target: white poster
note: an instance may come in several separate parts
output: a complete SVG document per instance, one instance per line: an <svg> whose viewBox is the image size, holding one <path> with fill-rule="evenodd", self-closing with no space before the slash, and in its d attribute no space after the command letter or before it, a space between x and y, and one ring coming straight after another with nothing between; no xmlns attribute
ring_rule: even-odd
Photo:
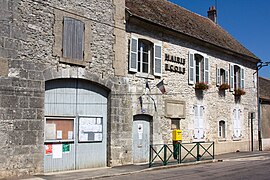
<svg viewBox="0 0 270 180"><path fill-rule="evenodd" d="M52 147L52 158L62 158L62 144L53 144Z"/></svg>
<svg viewBox="0 0 270 180"><path fill-rule="evenodd" d="M79 140L82 141L88 141L88 133L85 133L81 132L79 136Z"/></svg>
<svg viewBox="0 0 270 180"><path fill-rule="evenodd" d="M45 139L48 140L55 140L56 138L56 124L46 124L45 129Z"/></svg>
<svg viewBox="0 0 270 180"><path fill-rule="evenodd" d="M102 133L95 133L94 136L94 141L102 141Z"/></svg>
<svg viewBox="0 0 270 180"><path fill-rule="evenodd" d="M62 139L62 130L57 130L57 139Z"/></svg>
<svg viewBox="0 0 270 180"><path fill-rule="evenodd" d="M68 139L71 140L73 139L73 131L68 131Z"/></svg>

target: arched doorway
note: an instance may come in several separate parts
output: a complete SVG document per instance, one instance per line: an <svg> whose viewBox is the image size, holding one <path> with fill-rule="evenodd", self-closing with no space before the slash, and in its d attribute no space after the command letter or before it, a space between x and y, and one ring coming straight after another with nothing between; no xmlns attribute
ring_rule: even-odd
<svg viewBox="0 0 270 180"><path fill-rule="evenodd" d="M108 92L107 90L98 85L85 80L73 79L58 79L56 80L47 81L45 85L45 145L44 168L44 172L89 168L106 166L107 158L107 114Z"/></svg>

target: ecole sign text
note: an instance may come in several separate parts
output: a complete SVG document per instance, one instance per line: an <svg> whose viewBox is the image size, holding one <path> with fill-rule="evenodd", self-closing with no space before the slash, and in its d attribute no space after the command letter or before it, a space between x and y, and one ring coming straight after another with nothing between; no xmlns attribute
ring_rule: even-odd
<svg viewBox="0 0 270 180"><path fill-rule="evenodd" d="M177 72L181 74L185 74L185 67L181 67L184 66L185 64L185 60L186 59L175 56L172 56L168 54L165 54L165 61L166 61L165 65L165 69L166 71ZM175 63L178 65L172 64L173 63ZM171 63L167 63L168 62L173 62ZM181 64L182 66L180 66Z"/></svg>

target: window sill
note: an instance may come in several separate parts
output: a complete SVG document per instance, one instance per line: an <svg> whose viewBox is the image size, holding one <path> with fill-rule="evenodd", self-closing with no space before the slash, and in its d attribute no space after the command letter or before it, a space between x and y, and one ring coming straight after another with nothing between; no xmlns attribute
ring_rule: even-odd
<svg viewBox="0 0 270 180"><path fill-rule="evenodd" d="M206 142L205 139L193 139L193 141L191 142L195 143L202 142Z"/></svg>
<svg viewBox="0 0 270 180"><path fill-rule="evenodd" d="M61 57L60 60L61 63L65 63L68 64L81 66L85 67L87 63L86 61L82 60L77 60L66 58Z"/></svg>
<svg viewBox="0 0 270 180"><path fill-rule="evenodd" d="M44 144L45 143L46 144L59 143L73 143L74 141L74 139L69 139L71 140L45 140Z"/></svg>
<svg viewBox="0 0 270 180"><path fill-rule="evenodd" d="M231 139L234 141L240 141L241 139L241 137L236 137L238 138L234 137Z"/></svg>
<svg viewBox="0 0 270 180"><path fill-rule="evenodd" d="M150 74L144 73L136 73L136 77L145 78L146 79L150 79L154 80L155 78L155 76Z"/></svg>
<svg viewBox="0 0 270 180"><path fill-rule="evenodd" d="M226 142L226 138L219 138L218 141L221 142Z"/></svg>

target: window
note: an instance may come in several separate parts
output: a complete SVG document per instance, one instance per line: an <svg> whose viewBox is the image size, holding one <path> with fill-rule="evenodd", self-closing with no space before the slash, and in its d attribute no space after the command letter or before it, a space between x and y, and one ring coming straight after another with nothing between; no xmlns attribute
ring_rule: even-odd
<svg viewBox="0 0 270 180"><path fill-rule="evenodd" d="M217 82L217 86L219 86L223 84L228 84L228 71L225 70L221 68L217 68L217 78L216 76Z"/></svg>
<svg viewBox="0 0 270 180"><path fill-rule="evenodd" d="M157 76L161 76L162 72L161 70L162 60L162 50L161 43L153 43L147 40L143 39L139 39L136 37L132 36L131 41L130 39L130 44L129 71L131 72L140 73L151 74Z"/></svg>
<svg viewBox="0 0 270 180"><path fill-rule="evenodd" d="M219 134L219 138L220 138L224 139L225 137L225 121L219 121L219 132L218 130Z"/></svg>
<svg viewBox="0 0 270 180"><path fill-rule="evenodd" d="M199 82L203 82L209 84L209 60L206 56L199 53L190 52L189 55L189 84L194 84Z"/></svg>
<svg viewBox="0 0 270 180"><path fill-rule="evenodd" d="M233 124L234 130L233 137L236 138L240 138L241 136L241 123L240 118L241 114L241 110L236 108L236 109L233 110L233 121L234 119Z"/></svg>
<svg viewBox="0 0 270 180"><path fill-rule="evenodd" d="M78 20L68 17L64 17L63 34L63 42L62 46L63 50L63 57L75 60L83 60L84 46L84 23Z"/></svg>
<svg viewBox="0 0 270 180"><path fill-rule="evenodd" d="M236 89L244 89L245 87L245 73L243 68L239 66L235 65L232 65L231 63L230 68L230 83L231 91L235 90Z"/></svg>
<svg viewBox="0 0 270 180"><path fill-rule="evenodd" d="M194 122L194 137L195 139L199 139L199 140L204 138L204 118L203 120L204 107L199 105L195 105L194 108L195 113Z"/></svg>
<svg viewBox="0 0 270 180"><path fill-rule="evenodd" d="M84 66L91 61L91 40L92 36L91 27L91 22L89 19L66 12L61 10L55 9L54 13L55 17L54 28L54 38L53 55L59 57L59 61L62 63L74 64L75 65Z"/></svg>

